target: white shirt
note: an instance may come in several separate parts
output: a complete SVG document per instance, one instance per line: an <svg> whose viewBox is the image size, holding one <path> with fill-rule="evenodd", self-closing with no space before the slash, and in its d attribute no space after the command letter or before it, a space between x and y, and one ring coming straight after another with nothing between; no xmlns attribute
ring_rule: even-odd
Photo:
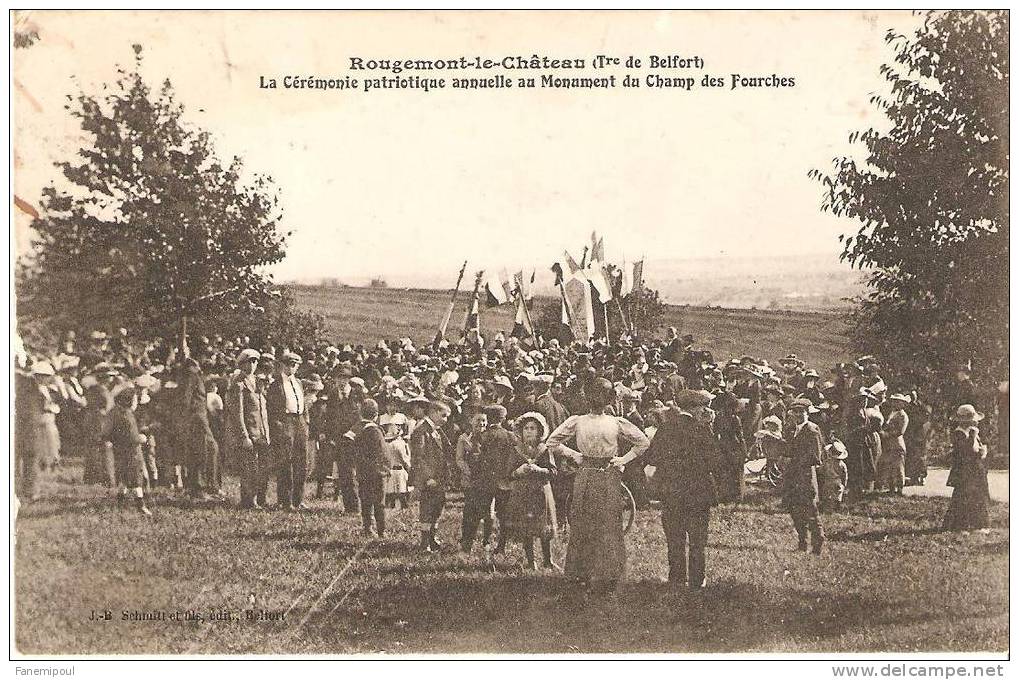
<svg viewBox="0 0 1019 680"><path fill-rule="evenodd" d="M286 403L285 407L288 414L302 414L304 411L304 400L303 389L299 381L294 375L289 376L281 376L282 387L285 397Z"/></svg>
<svg viewBox="0 0 1019 680"><path fill-rule="evenodd" d="M608 415L572 415L549 436L548 445L561 444L575 436L579 452L586 457L610 459L619 455L619 439L631 444L635 457L646 451L650 444L649 440L639 428L624 418ZM564 445L563 450L573 453L572 449Z"/></svg>

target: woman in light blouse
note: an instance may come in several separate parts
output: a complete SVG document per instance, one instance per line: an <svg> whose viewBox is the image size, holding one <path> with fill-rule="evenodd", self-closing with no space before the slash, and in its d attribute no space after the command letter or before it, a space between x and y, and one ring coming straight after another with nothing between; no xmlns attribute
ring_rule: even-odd
<svg viewBox="0 0 1019 680"><path fill-rule="evenodd" d="M565 566L566 575L586 586L596 585L603 590L611 589L623 574L626 560L622 521L622 504L620 494L622 470L626 464L646 451L650 442L640 429L625 419L605 413L615 397L612 384L603 378L594 378L586 388L591 410L588 414L571 416L550 435L547 444L553 454L571 459L580 466L574 481L569 516L570 533ZM619 446L620 439L632 446L625 455L620 455ZM576 450L565 444L575 438Z"/></svg>

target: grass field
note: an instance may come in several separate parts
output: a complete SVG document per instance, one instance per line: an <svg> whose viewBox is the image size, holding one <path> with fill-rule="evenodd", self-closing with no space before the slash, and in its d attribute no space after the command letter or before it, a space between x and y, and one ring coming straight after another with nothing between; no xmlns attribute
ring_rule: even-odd
<svg viewBox="0 0 1019 680"><path fill-rule="evenodd" d="M698 594L671 591L665 587L665 547L656 510L642 511L628 537L629 575L615 595L586 601L576 596L560 574L524 572L518 545L494 560L450 551L429 557L415 552L414 509L390 513L390 534L381 541L360 538L359 517L341 515L331 501L312 501L308 514L252 512L214 504L196 507L170 496L156 497L152 520L113 508L104 489L79 485L80 468L70 463L43 485L43 500L22 508L16 524L16 645L25 654L293 653L584 652L817 652L1008 651L1008 506L992 506L992 528L984 533L945 533L938 530L947 499L879 497L823 518L830 541L820 557L795 552L791 524L773 496L757 491L743 507L717 509L712 517L708 554L709 588ZM229 621L121 621L122 611L224 611ZM454 500L445 513L440 535L448 547L456 544L460 512ZM280 621L247 621L244 612L252 608L286 614ZM88 621L92 612L111 611L113 621ZM554 548L561 563L564 543ZM236 481L228 489L237 498Z"/></svg>
<svg viewBox="0 0 1019 680"><path fill-rule="evenodd" d="M849 356L843 319L835 314L762 310L733 310L714 308L667 306L665 326L675 326L683 333L694 334L698 348L709 349L718 360L748 354L773 361L793 351L822 373ZM431 341L450 300L450 291L290 286L299 305L320 314L325 318L328 335L340 343L367 344L381 339L407 336L419 343ZM513 324L512 304L481 311L482 332L509 331ZM463 322L467 296L462 293L449 326L449 337L453 338ZM535 299L536 304L549 304L555 301Z"/></svg>

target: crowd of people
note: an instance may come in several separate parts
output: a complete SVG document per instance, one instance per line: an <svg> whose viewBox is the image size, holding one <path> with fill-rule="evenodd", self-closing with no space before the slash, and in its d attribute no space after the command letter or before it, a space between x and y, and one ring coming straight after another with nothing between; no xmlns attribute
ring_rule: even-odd
<svg viewBox="0 0 1019 680"><path fill-rule="evenodd" d="M538 568L534 541L541 545L541 566L554 569L552 545L569 526L565 574L588 585L611 584L621 577L626 562L619 485L624 481L638 509L658 504L667 541L670 581L699 589L705 582L705 551L711 507L743 501L748 479L779 489L801 551L823 551L823 512L876 492L901 493L906 485L925 483L933 423L950 423L952 501L944 522L947 529L981 528L988 524L987 446L981 441L979 399L965 365L958 370L956 391L937 413L908 381L886 380L872 355L832 366L823 375L792 353L775 362L747 355L721 362L695 346L695 339L670 327L663 340L578 343L540 342L538 347L501 333L475 344L436 343L418 348L408 337L367 346L257 346L247 338L200 337L184 352L162 340L136 341L123 328L111 334L96 330L83 340L69 332L54 357L19 355L16 367L16 492L22 503L39 498L39 479L68 457L83 460L83 482L116 488L115 502L151 516L153 491L163 486L202 502L236 502L243 510L306 511L306 493L335 500L341 512L360 513L365 536L385 536L387 513L417 502L421 551L441 550L437 530L451 491L464 494L459 548L470 553L477 541L500 554L510 540L522 543L528 566ZM229 500L224 492L224 475L240 477L239 498Z"/></svg>

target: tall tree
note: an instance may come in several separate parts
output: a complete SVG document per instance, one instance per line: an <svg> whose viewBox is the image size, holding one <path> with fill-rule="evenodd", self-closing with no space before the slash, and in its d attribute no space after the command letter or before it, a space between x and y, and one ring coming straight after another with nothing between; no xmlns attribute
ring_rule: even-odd
<svg viewBox="0 0 1019 680"><path fill-rule="evenodd" d="M185 349L189 320L216 315L228 309L259 310L276 295L264 266L283 260L286 235L279 232L281 211L275 186L267 175L245 176L239 157L225 163L217 157L209 134L186 124L168 80L154 93L141 76L142 48L135 45L136 61L132 72L118 69L118 77L102 97L80 92L67 107L79 121L87 141L74 158L56 164L66 181L44 189L40 217L32 222L38 239L18 278L19 316L44 315L57 330L125 326L141 334L177 336L181 350Z"/></svg>
<svg viewBox="0 0 1019 680"><path fill-rule="evenodd" d="M894 60L879 69L890 84L891 96L870 98L892 123L887 133L871 129L849 135L860 163L852 155L836 159L831 174L810 171L826 187L822 210L860 221L858 233L842 236L842 259L869 271L869 291L855 312L856 341L860 348L877 354L897 370L937 389L958 363L972 361L977 375L1006 379L1008 355L1008 250L1009 243L1008 162L1009 21L1007 11L936 11L923 14L922 27L909 36L890 31L885 39L894 51Z"/></svg>

